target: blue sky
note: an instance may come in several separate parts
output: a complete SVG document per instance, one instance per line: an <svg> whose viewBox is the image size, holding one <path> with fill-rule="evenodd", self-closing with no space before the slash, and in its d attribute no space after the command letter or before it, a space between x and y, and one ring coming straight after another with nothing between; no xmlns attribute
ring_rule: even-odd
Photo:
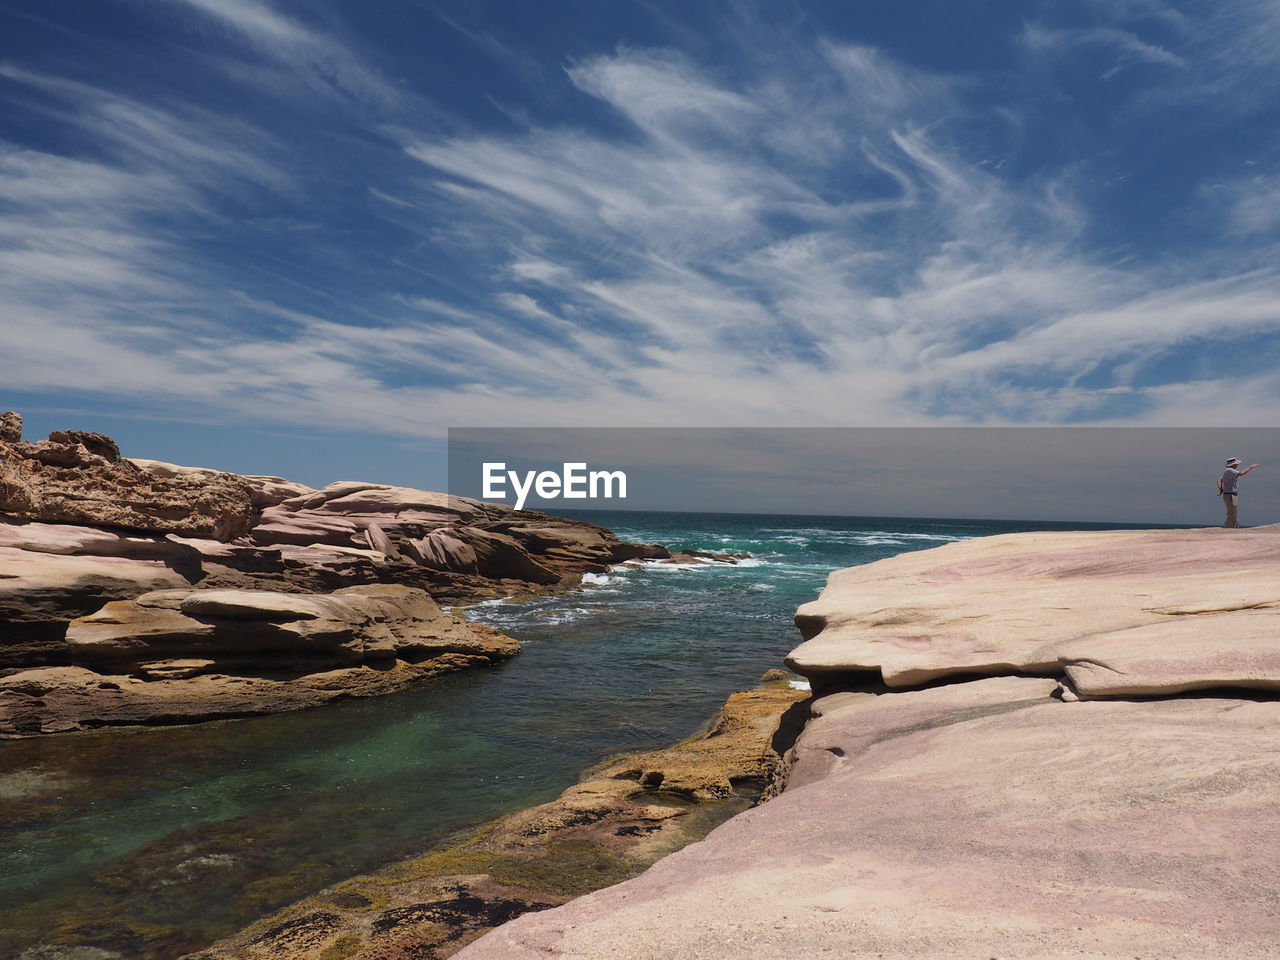
<svg viewBox="0 0 1280 960"><path fill-rule="evenodd" d="M870 3L463 2L295 0L0 0L0 406L23 410L32 435L67 426L113 433L130 454L324 482L351 477L439 487L448 426L1272 425L1280 412L1280 8L1274 2Z"/></svg>

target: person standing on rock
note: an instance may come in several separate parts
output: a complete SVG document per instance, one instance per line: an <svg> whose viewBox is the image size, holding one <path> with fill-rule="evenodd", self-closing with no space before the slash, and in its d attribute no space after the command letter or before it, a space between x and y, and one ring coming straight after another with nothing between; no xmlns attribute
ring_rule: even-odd
<svg viewBox="0 0 1280 960"><path fill-rule="evenodd" d="M1257 462L1242 470L1238 469L1241 461L1238 457L1231 457L1226 462L1226 468L1218 481L1218 494L1223 497L1226 513L1224 528L1237 528L1238 498L1238 479L1259 466Z"/></svg>

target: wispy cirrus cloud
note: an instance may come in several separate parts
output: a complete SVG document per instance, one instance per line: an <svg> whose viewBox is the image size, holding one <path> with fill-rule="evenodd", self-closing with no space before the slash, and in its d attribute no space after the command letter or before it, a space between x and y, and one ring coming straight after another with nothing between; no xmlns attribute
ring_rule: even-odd
<svg viewBox="0 0 1280 960"><path fill-rule="evenodd" d="M726 70L669 48L625 47L568 62L557 78L563 96L609 118L606 124L562 116L495 128L457 123L452 137L401 123L397 160L374 167L332 151L337 143L389 133L354 104L399 96L338 37L255 0L181 0L190 15L223 25L260 61L300 77L312 102L329 104L347 126L327 140L297 144L292 133L163 98L140 99L10 65L5 77L42 97L43 116L82 136L81 156L13 146L0 156L0 318L3 380L11 390L85 392L238 416L423 437L455 424L822 425L953 423L1216 423L1233 386L1251 401L1234 416L1267 421L1280 411L1275 379L1239 366L1241 345L1260 363L1280 337L1280 276L1204 243L1137 257L1091 236L1109 201L1084 189L1070 164L1051 157L1015 173L1023 102L994 94L986 78L914 67L882 50L817 34L793 41L786 58L766 56L767 32L740 54L751 69ZM1206 52L1167 48L1119 25L1076 30L1048 26L1009 33L1009 42L1062 51L1085 46L1111 65L1146 63L1185 78L1205 68ZM248 288L218 258L237 243L264 243L245 220L284 197L319 224L314 259L290 262L298 240L250 248L245 258L286 278ZM1210 197L1218 211L1248 212L1242 195ZM325 192L305 192L316 168L326 171ZM997 169L993 143L1014 160ZM1250 235L1269 244L1265 217Z"/></svg>
<svg viewBox="0 0 1280 960"><path fill-rule="evenodd" d="M203 18L221 25L260 53L286 66L292 75L320 94L358 101L372 101L385 105L394 104L403 94L338 39L283 13L263 0L175 0Z"/></svg>
<svg viewBox="0 0 1280 960"><path fill-rule="evenodd" d="M1151 64L1184 69L1187 64L1184 58L1161 45L1144 40L1137 33L1116 27L1052 28L1028 23L1023 35L1023 42L1033 51L1040 55L1049 54L1054 55L1067 54L1081 47L1100 49L1110 54L1111 62L1100 76L1108 80L1124 69L1140 64Z"/></svg>

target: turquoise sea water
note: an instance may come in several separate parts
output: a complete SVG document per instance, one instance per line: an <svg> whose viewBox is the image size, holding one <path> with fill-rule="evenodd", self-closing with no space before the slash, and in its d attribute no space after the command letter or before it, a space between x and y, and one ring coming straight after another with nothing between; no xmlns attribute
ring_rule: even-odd
<svg viewBox="0 0 1280 960"><path fill-rule="evenodd" d="M555 796L586 768L616 753L665 745L694 733L733 690L749 687L799 641L791 620L796 606L816 596L830 570L958 540L1029 529L1079 529L1087 525L978 521L592 512L580 516L607 525L625 539L752 556L734 566L649 563L589 577L581 592L524 602L490 601L471 607L469 615L523 640L524 653L503 665L428 681L401 693L276 716L157 729L108 730L0 744L0 956L19 956L34 943L91 945L130 958L177 957L322 886L426 847L458 830Z"/></svg>

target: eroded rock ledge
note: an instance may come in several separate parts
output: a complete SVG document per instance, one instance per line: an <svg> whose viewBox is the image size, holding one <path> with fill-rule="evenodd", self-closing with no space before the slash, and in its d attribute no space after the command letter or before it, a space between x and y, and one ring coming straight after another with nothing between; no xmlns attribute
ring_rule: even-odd
<svg viewBox="0 0 1280 960"><path fill-rule="evenodd" d="M59 732L106 724L166 723L294 709L341 697L376 695L446 670L495 662L519 651L518 643L492 630L471 626L437 607L497 596L563 590L615 563L670 556L663 547L626 543L597 525L439 493L365 482L339 482L318 490L274 476L242 476L155 461L126 459L109 436L61 430L36 443L23 442L20 416L0 413L0 737Z"/></svg>
<svg viewBox="0 0 1280 960"><path fill-rule="evenodd" d="M1280 649L1276 635L1280 602L1280 524L1243 530L1217 529L1013 534L953 544L834 572L820 598L799 608L795 620L806 640L787 657L788 666L813 680L816 689L840 689L879 679L890 688L904 688L953 677L1016 674L1062 677L1081 698L1170 694L1225 686L1270 691L1280 689Z"/></svg>
<svg viewBox="0 0 1280 960"><path fill-rule="evenodd" d="M495 630L467 623L442 611L424 591L394 585L355 586L318 596L239 590L163 590L146 593L132 601L114 601L68 624L65 641L74 665L35 667L0 677L0 731L16 734L52 733L105 725L170 723L277 712L316 705L339 698L386 693L443 672L493 663L519 652L519 643Z"/></svg>
<svg viewBox="0 0 1280 960"><path fill-rule="evenodd" d="M789 660L826 689L789 758L785 790L771 802L735 817L698 843L660 861L640 877L500 927L456 955L461 960L724 958L898 958L981 957L1199 960L1273 957L1280 934L1280 868L1280 708L1274 652L1280 644L1280 529L1024 534L978 540L898 557L834 574L819 600L802 607L797 620L808 639ZM1100 700L1063 702L1062 682L1068 690Z"/></svg>

